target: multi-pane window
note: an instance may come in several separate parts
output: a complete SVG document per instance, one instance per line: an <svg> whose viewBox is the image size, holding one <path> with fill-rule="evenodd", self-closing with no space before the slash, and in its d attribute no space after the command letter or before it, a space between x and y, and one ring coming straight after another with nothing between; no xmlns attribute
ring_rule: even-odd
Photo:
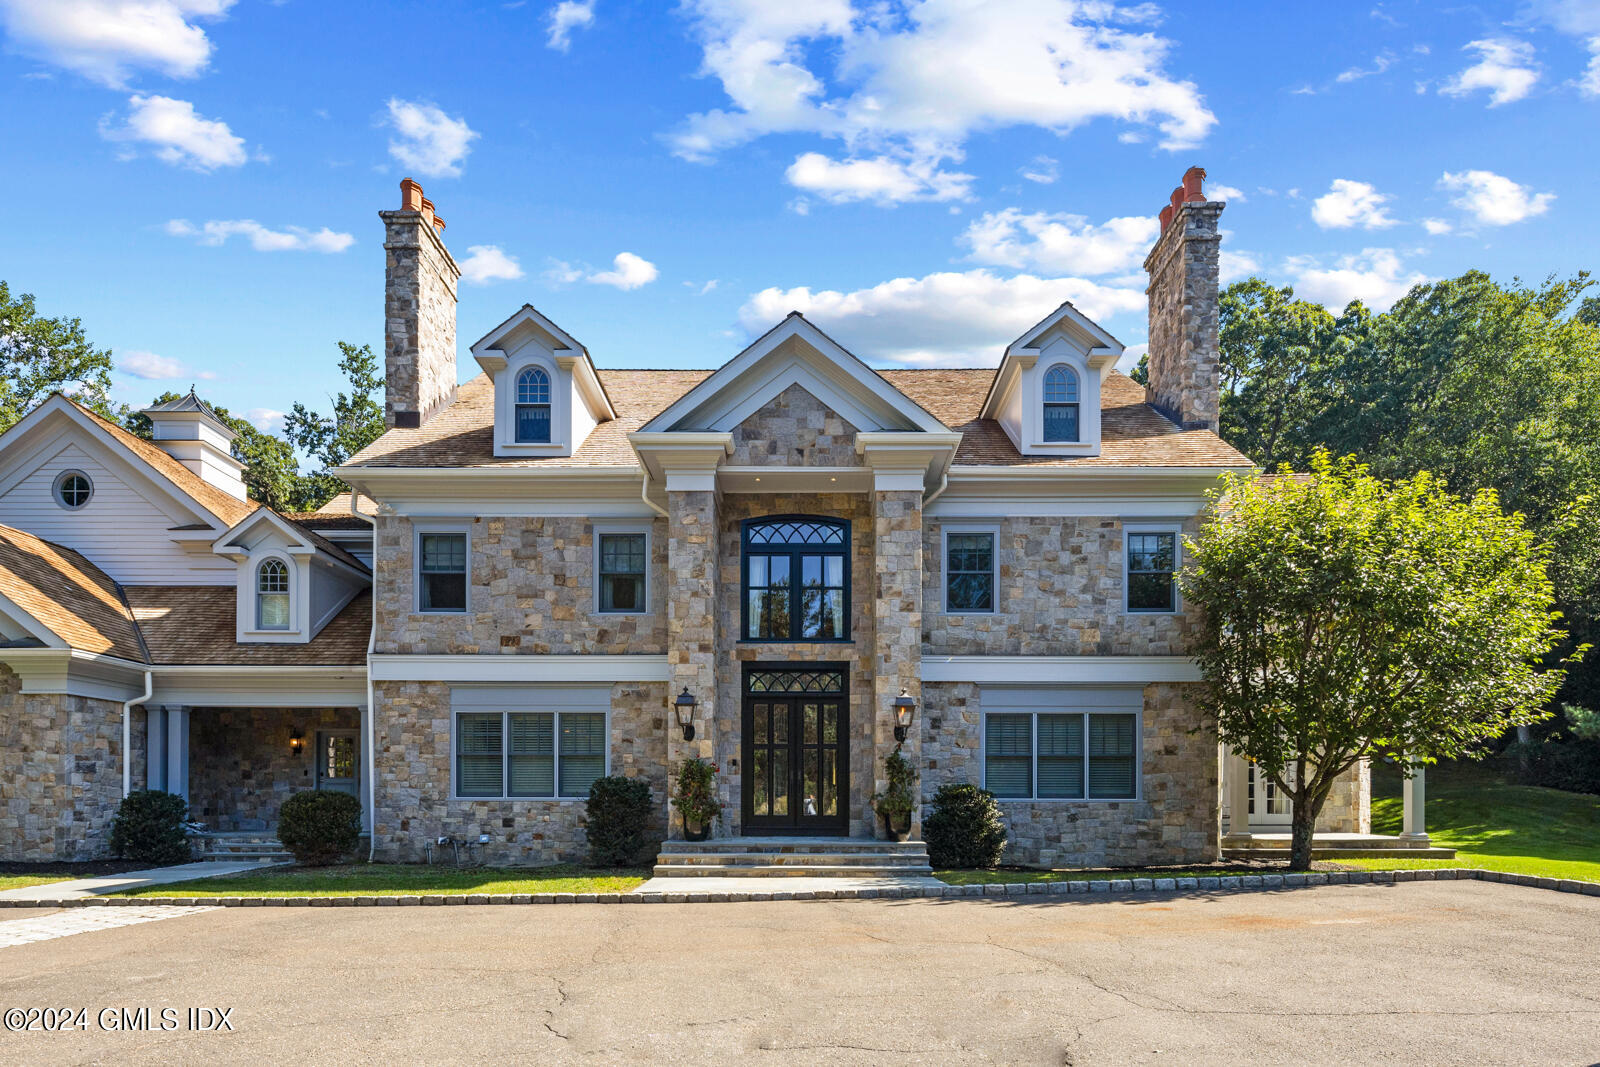
<svg viewBox="0 0 1600 1067"><path fill-rule="evenodd" d="M456 718L456 795L463 797L502 798L586 798L591 784L606 772L606 717L603 713L551 712L460 713Z"/></svg>
<svg viewBox="0 0 1600 1067"><path fill-rule="evenodd" d="M425 612L465 612L467 602L467 535L463 533L420 533L419 538L418 575L419 587L419 610Z"/></svg>
<svg viewBox="0 0 1600 1067"><path fill-rule="evenodd" d="M68 471L58 477L54 487L55 495L59 504L68 510L78 510L85 506L92 497L93 487L89 478L80 471Z"/></svg>
<svg viewBox="0 0 1600 1067"><path fill-rule="evenodd" d="M992 531L970 532L952 530L946 533L945 547L946 603L946 612L990 612L995 610L995 535Z"/></svg>
<svg viewBox="0 0 1600 1067"><path fill-rule="evenodd" d="M1127 536L1127 607L1130 612L1171 612L1176 610L1177 533L1173 531L1144 532L1128 531Z"/></svg>
<svg viewBox="0 0 1600 1067"><path fill-rule="evenodd" d="M516 381L515 426L515 441L519 443L549 443L551 439L551 388L549 376L541 367L528 367L519 374Z"/></svg>
<svg viewBox="0 0 1600 1067"><path fill-rule="evenodd" d="M1043 433L1045 442L1075 442L1079 441L1079 381L1077 373L1070 367L1058 363L1046 372L1043 383Z"/></svg>
<svg viewBox="0 0 1600 1067"><path fill-rule="evenodd" d="M647 535L643 533L601 533L599 537L599 611L603 613L619 613L642 612L646 610L647 583Z"/></svg>
<svg viewBox="0 0 1600 1067"><path fill-rule="evenodd" d="M288 568L281 560L268 558L259 565L256 572L256 606L257 628L261 630L286 630L290 628L290 585Z"/></svg>
<svg viewBox="0 0 1600 1067"><path fill-rule="evenodd" d="M822 641L847 639L849 608L847 555L849 547L848 527L845 523L819 519L791 518L747 522L744 531L744 638L750 640Z"/></svg>
<svg viewBox="0 0 1600 1067"><path fill-rule="evenodd" d="M1120 800L1137 797L1137 715L1125 713L1007 712L985 716L985 788L1000 798Z"/></svg>

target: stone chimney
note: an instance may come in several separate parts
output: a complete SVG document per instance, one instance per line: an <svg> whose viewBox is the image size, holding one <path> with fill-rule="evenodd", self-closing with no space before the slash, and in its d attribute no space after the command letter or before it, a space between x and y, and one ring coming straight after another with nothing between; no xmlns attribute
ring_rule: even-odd
<svg viewBox="0 0 1600 1067"><path fill-rule="evenodd" d="M379 213L386 227L385 356L385 426L403 428L420 426L454 399L456 387L456 319L457 287L461 271L441 240L445 224L414 179L401 180L401 209Z"/></svg>
<svg viewBox="0 0 1600 1067"><path fill-rule="evenodd" d="M242 476L244 464L232 456L231 445L237 436L192 389L186 396L141 410L151 423L153 443L209 484L241 500L249 499Z"/></svg>
<svg viewBox="0 0 1600 1067"><path fill-rule="evenodd" d="M1201 187L1207 172L1191 166L1159 215L1161 232L1143 266L1150 279L1148 289L1148 402L1185 428L1219 429L1220 384L1219 319L1219 218L1225 203L1207 200Z"/></svg>

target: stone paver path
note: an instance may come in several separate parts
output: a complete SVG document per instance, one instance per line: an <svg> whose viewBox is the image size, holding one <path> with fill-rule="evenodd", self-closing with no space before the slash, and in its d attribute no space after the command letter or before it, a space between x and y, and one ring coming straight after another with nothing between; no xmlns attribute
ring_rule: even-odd
<svg viewBox="0 0 1600 1067"><path fill-rule="evenodd" d="M6 921L0 913L0 948L50 940L71 935L181 917L220 909L211 907L171 906L113 908L74 908L53 914Z"/></svg>

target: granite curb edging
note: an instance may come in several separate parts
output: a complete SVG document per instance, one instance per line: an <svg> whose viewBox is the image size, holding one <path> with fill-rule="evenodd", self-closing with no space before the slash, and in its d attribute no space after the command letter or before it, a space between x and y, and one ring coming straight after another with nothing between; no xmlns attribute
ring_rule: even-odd
<svg viewBox="0 0 1600 1067"><path fill-rule="evenodd" d="M1141 878L1022 883L988 883L934 887L880 887L760 892L722 891L671 893L422 894L409 895L234 897L96 897L24 900L0 899L0 908L59 908L111 906L334 907L569 904L574 903L643 904L672 903L726 903L760 901L878 899L1016 899L1108 896L1121 894L1256 891L1347 884L1387 884L1416 881L1477 880L1600 897L1600 883L1497 872L1468 868L1394 871L1321 872L1173 878Z"/></svg>

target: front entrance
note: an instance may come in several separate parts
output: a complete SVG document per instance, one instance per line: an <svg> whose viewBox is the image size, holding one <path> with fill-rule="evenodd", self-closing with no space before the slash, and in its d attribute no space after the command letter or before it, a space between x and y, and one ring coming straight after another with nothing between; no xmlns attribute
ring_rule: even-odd
<svg viewBox="0 0 1600 1067"><path fill-rule="evenodd" d="M318 732L316 789L345 792L359 798L358 733L352 730L329 730Z"/></svg>
<svg viewBox="0 0 1600 1067"><path fill-rule="evenodd" d="M1292 803L1275 782L1261 774L1257 765L1252 762L1249 766L1249 797L1250 807L1248 822L1251 827L1269 827L1288 826L1292 821ZM1292 767L1288 773L1292 774Z"/></svg>
<svg viewBox="0 0 1600 1067"><path fill-rule="evenodd" d="M742 826L744 835L783 834L837 835L847 833L849 816L848 705L847 676L844 664L753 665L744 667L742 715Z"/></svg>

